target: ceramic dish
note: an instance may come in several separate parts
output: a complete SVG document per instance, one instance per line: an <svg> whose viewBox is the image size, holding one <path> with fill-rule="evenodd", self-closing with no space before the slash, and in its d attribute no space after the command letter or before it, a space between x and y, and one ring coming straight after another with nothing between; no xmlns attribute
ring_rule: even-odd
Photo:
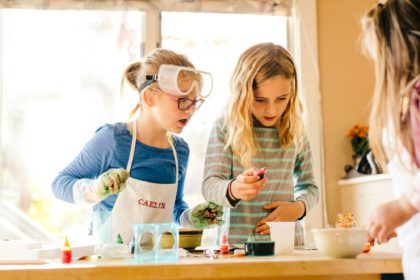
<svg viewBox="0 0 420 280"><path fill-rule="evenodd" d="M316 246L320 253L325 256L337 258L352 258L363 252L364 247L367 241L368 234L367 229L361 228L327 228L323 229L311 229L314 236Z"/></svg>

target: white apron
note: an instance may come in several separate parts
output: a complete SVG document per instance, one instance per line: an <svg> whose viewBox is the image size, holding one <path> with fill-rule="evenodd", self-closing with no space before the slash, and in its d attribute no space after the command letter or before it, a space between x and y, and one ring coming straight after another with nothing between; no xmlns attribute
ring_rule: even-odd
<svg viewBox="0 0 420 280"><path fill-rule="evenodd" d="M168 140L174 155L176 170L176 179L174 183L168 184L161 184L144 181L129 177L126 183L126 187L118 196L112 210L112 241L115 242L117 235L120 234L123 240L124 244L129 244L133 236L133 224L154 223L171 223L173 220L173 213L177 190L178 180L178 161L176 151L168 136ZM132 141L128 164L126 169L129 174L132 164L136 143L136 121L133 121L133 132Z"/></svg>
<svg viewBox="0 0 420 280"><path fill-rule="evenodd" d="M410 220L396 229L400 246L403 251L403 259L402 259L404 278L406 280L420 280L420 213L416 213ZM420 184L420 182L414 182L415 176L405 169L396 156L394 156L388 165L388 169L392 177L395 195L399 197L405 192L407 187L414 183ZM401 154L401 160L405 163L410 163L411 160L407 151L403 150Z"/></svg>

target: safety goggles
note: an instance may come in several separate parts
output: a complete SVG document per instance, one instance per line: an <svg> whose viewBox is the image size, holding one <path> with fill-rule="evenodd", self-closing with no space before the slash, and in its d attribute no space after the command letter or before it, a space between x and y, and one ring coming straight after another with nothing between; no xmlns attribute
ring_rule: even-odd
<svg viewBox="0 0 420 280"><path fill-rule="evenodd" d="M211 94L213 84L212 77L210 73L194 69L195 68L174 65L162 64L159 68L158 73L153 75L146 75L146 81L140 86L139 91L140 93L145 88L155 82L156 82L161 90L174 96L182 97L194 92L196 96L205 98Z"/></svg>

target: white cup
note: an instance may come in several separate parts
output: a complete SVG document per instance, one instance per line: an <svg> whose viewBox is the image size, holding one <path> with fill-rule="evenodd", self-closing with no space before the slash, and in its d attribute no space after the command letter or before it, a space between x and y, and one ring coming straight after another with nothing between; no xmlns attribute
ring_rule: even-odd
<svg viewBox="0 0 420 280"><path fill-rule="evenodd" d="M294 246L295 232L295 222L267 222L270 228L270 234L271 238L275 243L275 255L289 255L293 253Z"/></svg>

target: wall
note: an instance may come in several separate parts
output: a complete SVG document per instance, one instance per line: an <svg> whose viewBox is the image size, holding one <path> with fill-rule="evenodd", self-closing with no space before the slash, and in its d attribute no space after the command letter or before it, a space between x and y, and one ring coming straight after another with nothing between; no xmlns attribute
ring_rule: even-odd
<svg viewBox="0 0 420 280"><path fill-rule="evenodd" d="M368 124L369 108L374 84L373 67L369 60L362 54L359 37L360 33L360 17L377 2L373 0L317 0L318 35L318 50L320 74L320 83L323 124L325 182L328 216L329 222L334 224L336 214L340 212L340 194L337 181L345 175L343 168L345 164L352 163L351 156L351 147L345 133L355 124Z"/></svg>

